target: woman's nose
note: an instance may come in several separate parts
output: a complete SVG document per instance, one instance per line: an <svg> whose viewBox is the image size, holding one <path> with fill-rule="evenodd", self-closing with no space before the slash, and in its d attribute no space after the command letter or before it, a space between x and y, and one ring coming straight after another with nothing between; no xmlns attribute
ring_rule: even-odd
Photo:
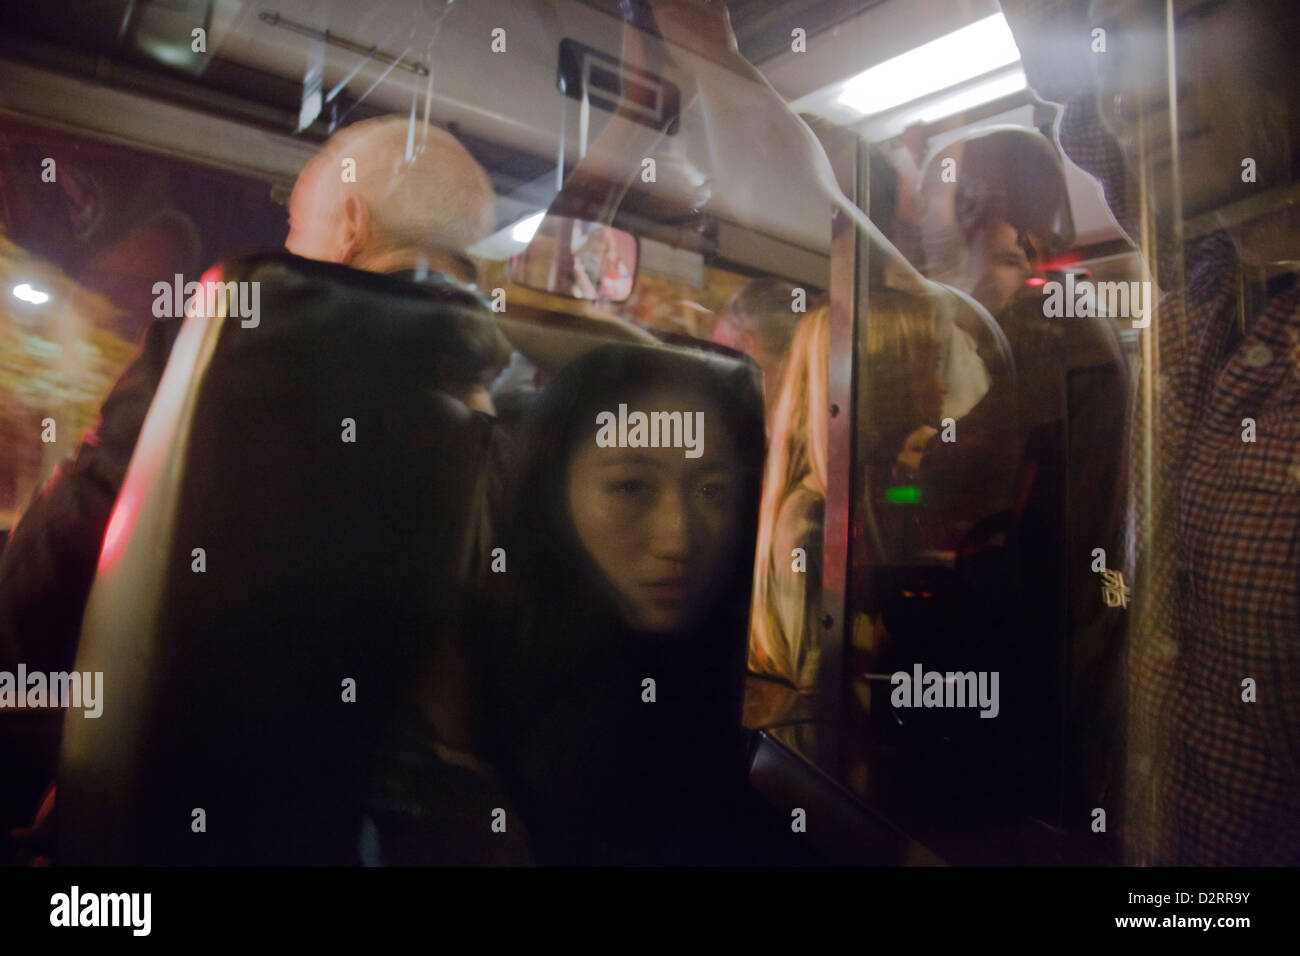
<svg viewBox="0 0 1300 956"><path fill-rule="evenodd" d="M680 489L674 487L660 493L649 517L651 523L650 538L652 554L656 557L684 561L690 556L691 548L690 519L685 496Z"/></svg>

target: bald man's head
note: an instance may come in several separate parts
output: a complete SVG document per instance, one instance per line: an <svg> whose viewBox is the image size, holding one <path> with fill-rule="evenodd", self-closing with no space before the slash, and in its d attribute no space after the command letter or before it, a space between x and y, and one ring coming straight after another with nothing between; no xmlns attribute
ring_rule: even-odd
<svg viewBox="0 0 1300 956"><path fill-rule="evenodd" d="M488 177L476 161L452 135L430 125L400 117L384 117L353 124L334 135L301 173L290 200L290 232L285 246L290 252L309 258L373 270L414 254L463 254L466 249L490 233L495 223L494 194Z"/></svg>

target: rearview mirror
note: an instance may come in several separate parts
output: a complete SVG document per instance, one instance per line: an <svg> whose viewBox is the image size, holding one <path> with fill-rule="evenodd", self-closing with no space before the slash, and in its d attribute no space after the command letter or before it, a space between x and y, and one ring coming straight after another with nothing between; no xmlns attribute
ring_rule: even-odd
<svg viewBox="0 0 1300 956"><path fill-rule="evenodd" d="M519 285L565 297L592 301L623 302L631 295L637 270L638 248L636 237L625 231L597 223L557 216L545 216L527 248L511 260L510 279Z"/></svg>

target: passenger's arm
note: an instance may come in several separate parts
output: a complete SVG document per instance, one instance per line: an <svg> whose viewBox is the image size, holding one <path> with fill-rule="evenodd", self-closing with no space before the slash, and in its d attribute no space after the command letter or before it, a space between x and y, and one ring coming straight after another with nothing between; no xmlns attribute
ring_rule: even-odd
<svg viewBox="0 0 1300 956"><path fill-rule="evenodd" d="M1056 133L1064 154L1100 182L1109 210L1121 228L1148 258L1148 268L1154 269L1161 291L1182 295L1180 268L1187 277L1200 270L1236 269L1227 247L1212 236L1178 247L1169 231L1156 221L1145 238L1141 229L1141 200L1114 135L1103 124L1098 101L1093 59L1107 54L1092 50L1094 24L1088 19L1088 5L1070 0L1000 0L1021 56L1029 86L1043 99L1065 105ZM1213 330L1185 325L1192 317L1179 305L1162 302L1156 314L1160 324L1160 359L1170 383L1182 377L1178 369L1194 358L1196 342L1215 338ZM1217 317L1210 310L1197 310L1195 316L1212 325Z"/></svg>
<svg viewBox="0 0 1300 956"><path fill-rule="evenodd" d="M1001 0L1002 9L1021 53L1021 62L1030 87L1042 100L1064 106L1057 132L1061 148L1070 159L1099 181L1113 216L1127 235L1135 240L1139 237L1138 206L1133 202L1118 144L1102 123L1097 107L1096 88L1091 57L1106 55L1092 52L1092 26L1088 18L1088 4L1065 0Z"/></svg>

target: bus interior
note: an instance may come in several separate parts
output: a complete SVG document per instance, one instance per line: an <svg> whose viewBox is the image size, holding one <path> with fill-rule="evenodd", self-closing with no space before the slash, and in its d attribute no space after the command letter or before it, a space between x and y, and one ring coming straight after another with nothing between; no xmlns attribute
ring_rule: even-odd
<svg viewBox="0 0 1300 956"><path fill-rule="evenodd" d="M742 576L753 585L744 666L735 661L747 794L779 836L755 861L873 865L1114 865L1133 861L1119 825L1131 796L1132 727L1124 723L1126 639L1141 591L1131 530L1145 516L1132 465L1153 447L1144 371L1154 359L1149 231L1123 229L1100 183L1060 148L1061 106L1035 87L1013 7L997 0L385 0L371 4L316 0L52 0L9 9L0 46L0 531L9 534L83 439L166 303L214 264L283 248L297 177L338 131L385 116L407 125L406 160L423 150L429 127L452 134L486 173L496 200L491 231L463 252L512 357L490 388L502 422L567 367L609 343L672 351L760 381L768 443L755 551ZM219 738L204 773L267 738L284 754L335 726L245 701L293 683L294 675L249 676L209 643L180 637L189 586L152 559L168 526L139 519L114 580L110 526L84 621L75 670L105 672L103 718L30 706L0 709L7 855L28 861L17 838L43 803L58 807L55 862L208 861L172 846L153 858L127 837L158 805L162 725ZM137 446L114 520L156 448L162 458L139 515L166 494L169 461L223 462L202 493L252 509L248 524L288 529L280 463L255 463L267 441L205 424L228 444L183 458L208 412L201 394L177 391L171 438L160 407L187 339L182 331ZM243 554L331 569L286 601L296 609L339 585L367 513L365 485L345 490L302 539L257 538ZM266 781L220 795L284 823L293 791ZM230 590L192 607L247 629L263 598ZM288 863L318 858L292 841L233 859ZM331 656L296 632L270 662ZM250 368L217 364L235 401L257 385ZM374 524L407 544L384 494L373 506ZM779 323L744 315L744 303L778 300ZM265 471L267 503L230 486Z"/></svg>

